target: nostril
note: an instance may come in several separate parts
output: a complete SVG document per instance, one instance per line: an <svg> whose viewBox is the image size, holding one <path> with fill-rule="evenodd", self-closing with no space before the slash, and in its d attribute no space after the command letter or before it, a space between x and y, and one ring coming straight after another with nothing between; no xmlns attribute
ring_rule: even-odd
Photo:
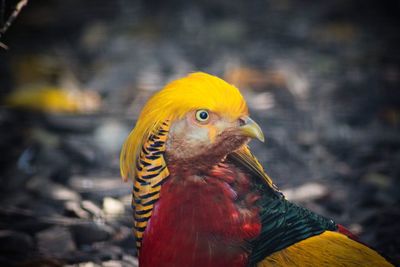
<svg viewBox="0 0 400 267"><path fill-rule="evenodd" d="M241 118L239 118L238 123L239 121L239 126L244 126L246 123L245 119Z"/></svg>

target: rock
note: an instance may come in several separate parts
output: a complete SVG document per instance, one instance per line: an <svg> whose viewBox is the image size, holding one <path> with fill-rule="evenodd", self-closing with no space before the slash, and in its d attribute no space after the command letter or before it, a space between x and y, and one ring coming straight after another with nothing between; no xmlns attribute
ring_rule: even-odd
<svg viewBox="0 0 400 267"><path fill-rule="evenodd" d="M110 33L109 30L109 24L100 22L93 22L84 28L80 40L80 42L85 49L92 51L94 51L107 41L107 35L108 37Z"/></svg>
<svg viewBox="0 0 400 267"><path fill-rule="evenodd" d="M69 214L73 214L75 216L79 218L86 219L90 218L90 214L82 208L79 202L71 201L67 201L65 204L65 209Z"/></svg>
<svg viewBox="0 0 400 267"><path fill-rule="evenodd" d="M396 198L397 194L396 195L392 194L391 193L386 191L381 190L375 193L375 201L376 201L378 205L391 206L396 206L397 204L398 203Z"/></svg>
<svg viewBox="0 0 400 267"><path fill-rule="evenodd" d="M21 232L19 232L8 230L0 230L0 250L1 254L24 254L28 252L33 249L34 245L31 236Z"/></svg>
<svg viewBox="0 0 400 267"><path fill-rule="evenodd" d="M84 262L86 263L81 263L77 264L78 266L78 267L97 267L101 267L101 265L99 265L93 262ZM77 266L76 265L72 265L75 267L77 267Z"/></svg>
<svg viewBox="0 0 400 267"><path fill-rule="evenodd" d="M50 198L55 200L68 201L80 201L80 195L75 192L67 187L57 183L55 183L44 177L36 176L29 181L26 186L30 190L39 195L43 197Z"/></svg>
<svg viewBox="0 0 400 267"><path fill-rule="evenodd" d="M50 185L49 191L50 189L49 196L52 198L57 200L74 201L78 201L80 198L79 194L66 187L59 184L55 184Z"/></svg>
<svg viewBox="0 0 400 267"><path fill-rule="evenodd" d="M8 262L8 264L3 264L0 259L0 262L1 266L13 266L34 267L38 266L43 267L64 267L64 263L63 260L59 259L51 258L37 257L35 258L29 258L25 259L19 258L18 259L13 261L14 262Z"/></svg>
<svg viewBox="0 0 400 267"><path fill-rule="evenodd" d="M64 265L64 267L100 267L102 266L93 262L80 262L82 263L72 264Z"/></svg>
<svg viewBox="0 0 400 267"><path fill-rule="evenodd" d="M246 32L246 25L240 21L236 20L221 19L216 22L214 22L207 32L209 33L209 38L217 37L219 41L228 42L236 42L242 39Z"/></svg>
<svg viewBox="0 0 400 267"><path fill-rule="evenodd" d="M104 197L115 197L117 198L131 193L130 187L123 183L120 177L110 177L88 176L72 176L69 181L69 185L74 189L79 192L83 195L97 200L102 201Z"/></svg>
<svg viewBox="0 0 400 267"><path fill-rule="evenodd" d="M274 107L275 103L274 95L268 92L264 92L260 93L252 94L248 93L248 100L249 104L254 108L252 109L259 111L263 111L268 110Z"/></svg>
<svg viewBox="0 0 400 267"><path fill-rule="evenodd" d="M234 63L232 66L227 69L224 76L227 81L237 86L242 89L248 88L255 89L264 89L268 87L286 87L287 83L286 78L281 72L275 71L265 71L253 68L246 66L241 66Z"/></svg>
<svg viewBox="0 0 400 267"><path fill-rule="evenodd" d="M121 259L123 254L123 251L121 247L104 243L97 243L93 245L92 246L92 247L97 255L102 261L117 260Z"/></svg>
<svg viewBox="0 0 400 267"><path fill-rule="evenodd" d="M68 138L66 137L62 139L61 143L61 147L64 152L70 157L71 161L74 161L77 165L81 165L85 166L90 165L94 165L100 161L101 156L98 150L93 143L92 138L87 138L74 136Z"/></svg>
<svg viewBox="0 0 400 267"><path fill-rule="evenodd" d="M97 128L94 134L94 140L97 146L103 151L107 153L114 154L119 153L121 147L129 133L129 130L127 126L115 120L106 120L101 126Z"/></svg>
<svg viewBox="0 0 400 267"><path fill-rule="evenodd" d="M111 261L106 261L102 262L102 266L105 267L122 267L124 266L122 262L115 260L109 260Z"/></svg>
<svg viewBox="0 0 400 267"><path fill-rule="evenodd" d="M88 223L84 223L71 226L71 230L73 234L74 238L74 239L79 246L94 243L94 242L105 241L110 238L113 235L114 231L112 228L107 225L101 223L89 222Z"/></svg>
<svg viewBox="0 0 400 267"><path fill-rule="evenodd" d="M89 200L83 200L81 204L83 209L84 209L88 212L94 217L98 219L103 219L104 217L103 211L102 211L100 207L99 207L93 202Z"/></svg>
<svg viewBox="0 0 400 267"><path fill-rule="evenodd" d="M132 198L132 194L130 194L132 193L128 194L119 198L119 199L123 204L127 206L131 206Z"/></svg>
<svg viewBox="0 0 400 267"><path fill-rule="evenodd" d="M348 228L351 232L352 233L356 235L356 236L360 236L358 235L362 234L363 230L363 226L357 223L352 223L354 224L350 224Z"/></svg>
<svg viewBox="0 0 400 267"><path fill-rule="evenodd" d="M128 255L123 255L123 258L122 258L124 262L125 263L129 266L135 267L139 266L138 261L139 260L135 257Z"/></svg>
<svg viewBox="0 0 400 267"><path fill-rule="evenodd" d="M292 188L284 190L282 190L283 194L285 195L288 200L297 202L308 201L319 199L323 198L323 197L327 196L328 192L327 188L324 186L320 184L316 183L308 183L303 185L296 188Z"/></svg>
<svg viewBox="0 0 400 267"><path fill-rule="evenodd" d="M387 189L392 183L391 178L385 175L377 173L369 173L363 177L363 180L367 183L382 189Z"/></svg>
<svg viewBox="0 0 400 267"><path fill-rule="evenodd" d="M133 232L131 228L123 225L118 225L120 226L116 227L115 226L116 232L113 237L113 244L120 247L123 247L125 251L126 252L130 254L134 255L136 251L135 241Z"/></svg>
<svg viewBox="0 0 400 267"><path fill-rule="evenodd" d="M124 214L125 210L124 204L121 201L114 198L108 197L107 197L103 199L103 210L105 214L111 217L116 216L118 216Z"/></svg>
<svg viewBox="0 0 400 267"><path fill-rule="evenodd" d="M304 146L310 146L316 143L318 138L316 133L315 132L307 131L299 131L297 134L297 143L298 143Z"/></svg>
<svg viewBox="0 0 400 267"><path fill-rule="evenodd" d="M71 234L67 228L59 226L55 226L40 232L36 234L36 238L39 249L39 251L45 255L60 257L67 253L72 251L76 249L76 247Z"/></svg>
<svg viewBox="0 0 400 267"><path fill-rule="evenodd" d="M287 88L293 96L295 96L298 101L295 103L300 104L304 100L308 98L310 91L310 82L304 70L300 68L294 64L285 62L278 63L278 72L283 76L286 83Z"/></svg>
<svg viewBox="0 0 400 267"><path fill-rule="evenodd" d="M90 258L87 260L92 260L98 262L102 261L119 260L123 257L123 251L121 247L119 246L114 245L110 244L107 242L99 242L89 245L84 245L80 247L81 251L87 255L90 255Z"/></svg>
<svg viewBox="0 0 400 267"><path fill-rule="evenodd" d="M42 217L47 218L50 214L54 214L54 209L47 209L47 207L37 203L37 201L30 200L28 208L25 203L21 204L25 206L24 208L18 208L12 205L8 204L4 204L4 208L0 209L0 229L7 229L25 233L33 236L37 232L41 231L51 226L52 224L51 222L39 219L37 217ZM34 208L39 206L39 208Z"/></svg>

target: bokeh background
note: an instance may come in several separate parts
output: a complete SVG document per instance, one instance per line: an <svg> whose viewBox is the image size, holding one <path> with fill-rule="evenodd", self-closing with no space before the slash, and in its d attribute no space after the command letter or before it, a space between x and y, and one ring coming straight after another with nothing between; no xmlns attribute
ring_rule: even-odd
<svg viewBox="0 0 400 267"><path fill-rule="evenodd" d="M194 71L205 71L219 76L239 87L247 99L252 115L262 126L267 140L265 144L253 142L251 147L279 188L292 200L345 225L367 243L396 263L400 263L400 179L400 69L399 36L400 4L398 0L379 1L367 0L299 1L291 0L247 1L203 0L195 2L178 0L166 1L30 0L1 40L9 49L0 49L0 266L136 266L134 240L131 232L130 185L120 181L118 155L123 140L133 127L139 111L148 97L168 82ZM1 24L9 16L18 0L1 0Z"/></svg>

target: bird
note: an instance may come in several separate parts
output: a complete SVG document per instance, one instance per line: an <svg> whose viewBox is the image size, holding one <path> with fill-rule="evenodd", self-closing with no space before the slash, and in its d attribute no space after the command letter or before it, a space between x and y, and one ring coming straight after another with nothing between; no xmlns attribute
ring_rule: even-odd
<svg viewBox="0 0 400 267"><path fill-rule="evenodd" d="M139 265L143 267L152 266L291 266L394 266L377 252L361 242L342 225L288 201L274 184L250 149L248 144L253 138L264 142L264 135L259 125L250 117L247 104L239 89L216 76L202 72L195 72L171 82L151 97L144 106L133 129L123 144L120 156L121 175L124 181L132 181L133 232L135 236Z"/></svg>

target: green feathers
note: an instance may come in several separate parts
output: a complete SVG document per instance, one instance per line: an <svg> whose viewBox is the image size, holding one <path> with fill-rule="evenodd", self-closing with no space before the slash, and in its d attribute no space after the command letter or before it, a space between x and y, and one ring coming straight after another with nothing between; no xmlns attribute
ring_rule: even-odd
<svg viewBox="0 0 400 267"><path fill-rule="evenodd" d="M238 167L242 168L252 176L253 185L253 190L258 190L263 197L256 203L260 208L260 217L262 226L261 233L256 239L249 241L252 251L249 261L250 265L253 265L275 252L290 246L309 237L320 234L327 230L336 231L337 227L334 221L323 217L287 201L282 194L278 190L264 171L261 165L246 146L229 155L227 160L232 160Z"/></svg>
<svg viewBox="0 0 400 267"><path fill-rule="evenodd" d="M320 234L327 230L336 231L337 227L334 221L323 217L287 201L283 196L279 197L269 195L264 193L264 197L260 200L258 204L261 208L260 214L262 226L261 234L256 239L251 241L253 248L249 261L251 265L261 261L270 254L285 248L309 237Z"/></svg>

